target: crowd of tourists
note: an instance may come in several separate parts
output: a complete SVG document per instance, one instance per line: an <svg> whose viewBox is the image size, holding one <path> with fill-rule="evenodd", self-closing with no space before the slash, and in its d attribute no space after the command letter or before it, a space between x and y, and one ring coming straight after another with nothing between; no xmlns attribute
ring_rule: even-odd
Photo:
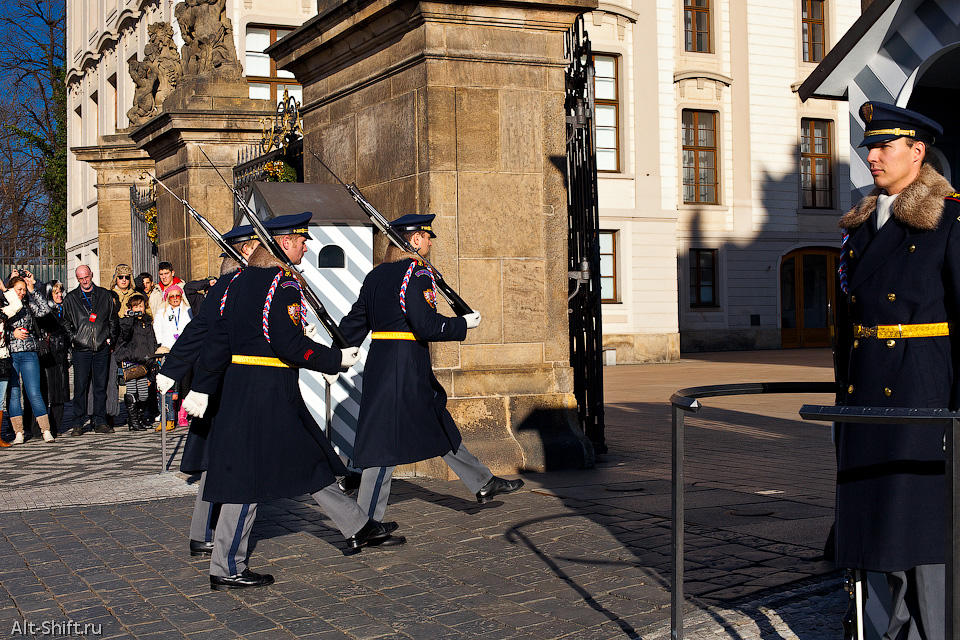
<svg viewBox="0 0 960 640"><path fill-rule="evenodd" d="M187 390L189 379L160 397L155 383L156 372L213 283L213 277L184 284L168 261L159 263L157 275L145 272L135 276L129 264L117 264L108 289L94 284L92 270L84 264L76 269L77 287L68 292L58 279L43 284L27 269L13 270L0 284L0 420L6 411L12 431L12 438L0 439L0 447L9 447L33 439L52 443L61 432L77 437L89 431L106 435L125 425L131 431L174 429L187 426L187 416L179 402ZM65 405L72 403L72 424L64 424ZM166 422L161 424L161 401L165 409Z"/></svg>

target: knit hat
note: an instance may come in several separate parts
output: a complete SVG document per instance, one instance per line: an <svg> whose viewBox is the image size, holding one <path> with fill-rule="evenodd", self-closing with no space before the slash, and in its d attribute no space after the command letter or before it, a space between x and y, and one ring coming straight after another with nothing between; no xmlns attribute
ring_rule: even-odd
<svg viewBox="0 0 960 640"><path fill-rule="evenodd" d="M164 290L163 295L163 300L166 301L172 293L177 293L183 296L183 290L179 286L175 284L171 284Z"/></svg>

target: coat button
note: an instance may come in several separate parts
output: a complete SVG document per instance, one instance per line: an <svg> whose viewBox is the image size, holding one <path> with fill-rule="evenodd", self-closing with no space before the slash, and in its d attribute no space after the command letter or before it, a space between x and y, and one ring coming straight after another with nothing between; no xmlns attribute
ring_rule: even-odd
<svg viewBox="0 0 960 640"><path fill-rule="evenodd" d="M855 295L851 295L850 299L852 303L856 303L856 297Z"/></svg>
<svg viewBox="0 0 960 640"><path fill-rule="evenodd" d="M858 348L859 344L859 340L854 339L853 346L854 348Z"/></svg>
<svg viewBox="0 0 960 640"><path fill-rule="evenodd" d="M891 396L892 394L892 390L889 388L884 388L884 392L883 390L885 396Z"/></svg>
<svg viewBox="0 0 960 640"><path fill-rule="evenodd" d="M894 293L891 293L887 294L887 299L890 301L894 301L896 300L896 296Z"/></svg>
<svg viewBox="0 0 960 640"><path fill-rule="evenodd" d="M893 339L888 339L886 342L886 346L889 348L893 348L896 344L896 341Z"/></svg>
<svg viewBox="0 0 960 640"><path fill-rule="evenodd" d="M854 256L854 250L850 249L848 252L849 257L853 258Z"/></svg>
<svg viewBox="0 0 960 640"><path fill-rule="evenodd" d="M852 394L854 390L854 386L853 385L849 385L847 389L848 394Z"/></svg>
<svg viewBox="0 0 960 640"><path fill-rule="evenodd" d="M910 245L908 248L908 252L912 253L913 252L916 250L916 246L914 245Z"/></svg>

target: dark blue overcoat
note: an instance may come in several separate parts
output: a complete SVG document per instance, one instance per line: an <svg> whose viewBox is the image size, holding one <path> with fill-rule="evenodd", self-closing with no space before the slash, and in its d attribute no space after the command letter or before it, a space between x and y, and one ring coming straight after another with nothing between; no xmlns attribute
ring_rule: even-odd
<svg viewBox="0 0 960 640"><path fill-rule="evenodd" d="M298 372L301 367L332 374L340 370L341 352L308 339L303 333L300 313L302 301L299 283L291 273L277 266L263 267L249 266L231 283L223 315L208 329L192 388L207 393L215 391L218 377L223 374L220 409L214 417L209 439L209 459L204 497L209 502L243 504L314 493L334 482L336 475L346 475L346 468L309 412L301 396ZM231 363L232 357L240 355L278 359L290 366L283 367ZM254 265L264 253L260 248L250 259Z"/></svg>
<svg viewBox="0 0 960 640"><path fill-rule="evenodd" d="M232 271L222 275L210 289L191 321L185 328L164 360L160 373L179 382L192 370L199 356L209 327L220 315L220 302L236 271ZM220 397L219 389L210 395L208 408L203 417L191 419L189 429L181 459L180 468L182 472L192 474L206 471L208 464L208 454L207 441L213 417L219 409Z"/></svg>
<svg viewBox="0 0 960 640"><path fill-rule="evenodd" d="M437 297L428 267L411 259L379 265L366 276L357 301L339 326L350 344L359 345L369 332L412 332L417 340L373 339L364 368L361 406L354 449L354 465L360 468L406 464L444 455L459 448L462 439L459 431L446 407L447 394L433 373L428 342L443 341L462 341L467 335L466 321L461 317L448 317L438 313L436 306ZM404 309L401 305L401 289L409 271L404 293Z"/></svg>
<svg viewBox="0 0 960 640"><path fill-rule="evenodd" d="M956 409L960 404L956 367L959 354L956 323L950 336L879 339L853 336L852 325L866 326L960 322L960 203L947 182L930 175L925 168L921 178L898 196L891 219L877 232L873 211L876 197L870 196L840 221L851 234L844 247L847 277L849 324L840 328L841 346L848 360L842 404L856 406ZM836 440L838 464L834 555L838 566L888 572L902 571L921 564L943 563L945 534L943 426L869 425L846 423L837 426Z"/></svg>

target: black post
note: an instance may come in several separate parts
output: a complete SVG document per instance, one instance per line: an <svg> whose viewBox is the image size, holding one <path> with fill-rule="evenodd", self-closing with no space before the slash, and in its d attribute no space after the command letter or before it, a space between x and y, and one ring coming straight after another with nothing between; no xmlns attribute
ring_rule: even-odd
<svg viewBox="0 0 960 640"><path fill-rule="evenodd" d="M960 558L960 541L956 538L960 531L956 499L960 492L956 467L960 448L957 436L960 419L954 417L945 427L945 443L946 519L947 530L945 564L945 638L952 640L960 629L960 586L958 580L960 573L955 564Z"/></svg>
<svg viewBox="0 0 960 640"><path fill-rule="evenodd" d="M671 592L671 640L683 640L684 572L684 483L684 412L677 404L673 404L672 409L672 548L673 558Z"/></svg>

